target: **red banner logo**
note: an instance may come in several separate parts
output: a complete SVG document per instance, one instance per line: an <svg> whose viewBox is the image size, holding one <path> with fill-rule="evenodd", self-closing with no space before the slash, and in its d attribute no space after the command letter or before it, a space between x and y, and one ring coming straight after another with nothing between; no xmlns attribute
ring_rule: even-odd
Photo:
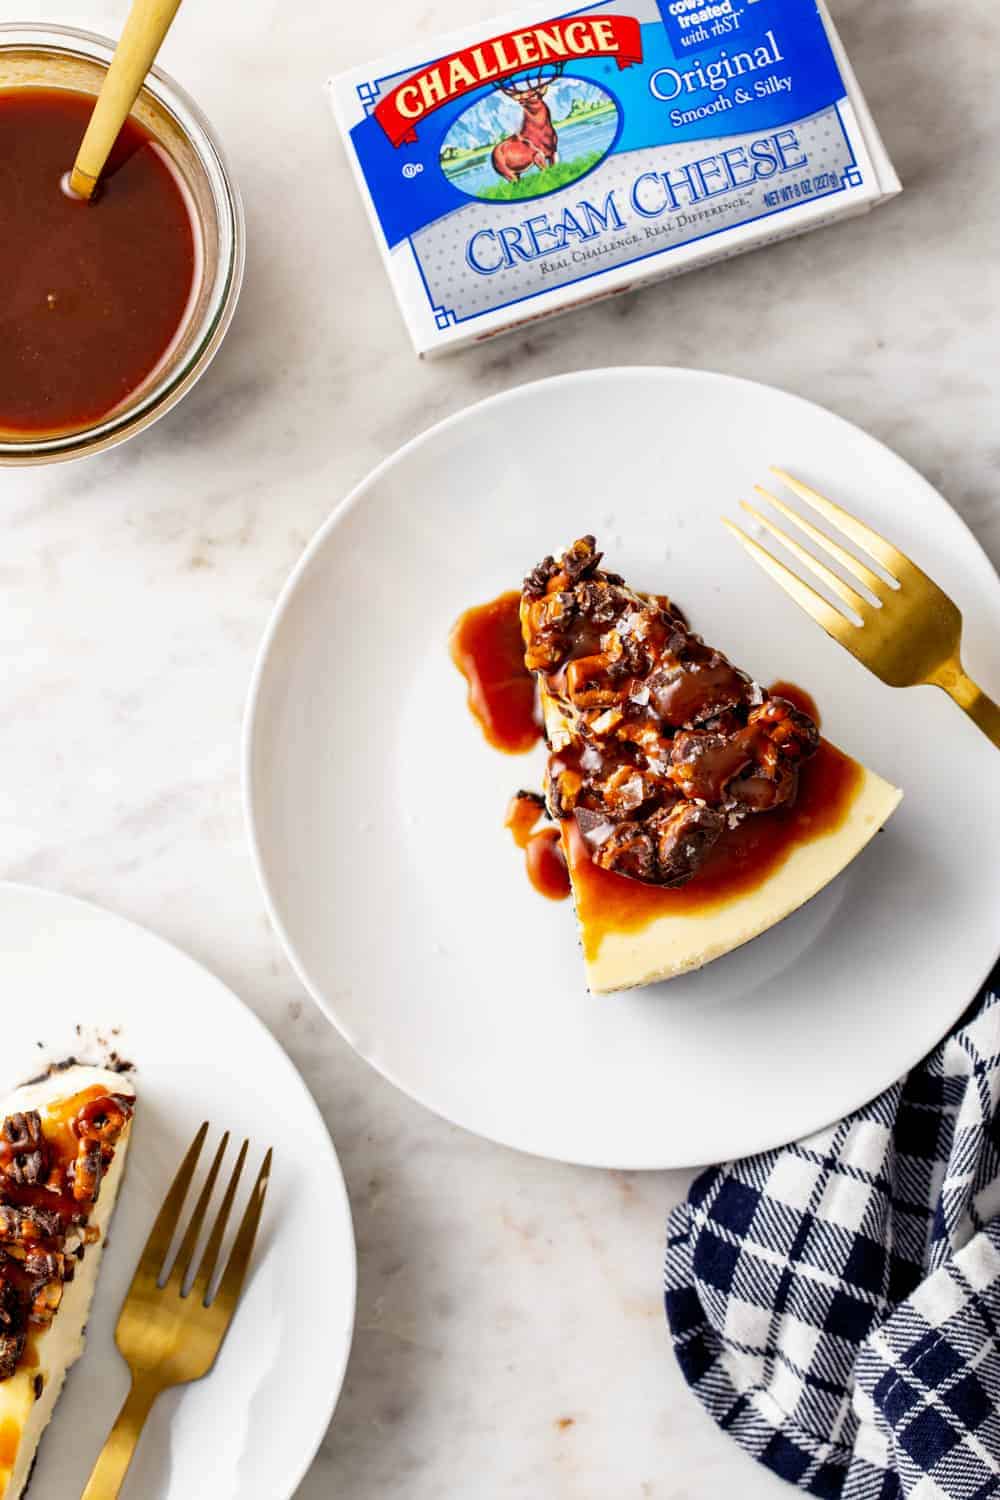
<svg viewBox="0 0 1000 1500"><path fill-rule="evenodd" d="M527 70L543 70L548 64L560 69L573 60L601 56L615 59L620 70L642 61L641 25L633 16L591 15L567 19L500 35L471 48L461 50L413 74L377 104L374 113L393 146L415 141L418 123L454 98Z"/></svg>

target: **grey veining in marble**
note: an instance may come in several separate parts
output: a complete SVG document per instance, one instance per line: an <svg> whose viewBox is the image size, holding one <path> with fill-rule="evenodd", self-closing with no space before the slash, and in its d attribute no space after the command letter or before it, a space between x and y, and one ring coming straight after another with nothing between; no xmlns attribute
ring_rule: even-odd
<svg viewBox="0 0 1000 1500"><path fill-rule="evenodd" d="M4 711L2 803L3 875L92 898L163 933L220 973L266 1021L302 1070L330 1124L349 1180L361 1262L357 1337L343 1400L300 1500L450 1500L454 1497L690 1500L694 1496L778 1497L781 1486L722 1439L684 1391L666 1344L659 1287L664 1214L688 1183L686 1175L599 1174L526 1159L464 1135L407 1101L357 1061L302 994L268 927L243 834L239 793L240 716L256 644L282 581L329 508L378 460L437 418L517 382L604 363L688 363L760 378L823 402L893 445L947 493L995 559L1000 558L995 157L1000 143L1000 15L992 0L833 0L832 8L907 191L877 213L429 365L413 359L320 88L327 73L491 13L490 0L387 0L371 5L187 0L164 50L163 63L194 94L221 131L247 198L249 263L243 302L218 361L194 393L150 433L105 457L33 472L0 470L4 539L0 565ZM117 32L125 1L23 0L22 14Z"/></svg>

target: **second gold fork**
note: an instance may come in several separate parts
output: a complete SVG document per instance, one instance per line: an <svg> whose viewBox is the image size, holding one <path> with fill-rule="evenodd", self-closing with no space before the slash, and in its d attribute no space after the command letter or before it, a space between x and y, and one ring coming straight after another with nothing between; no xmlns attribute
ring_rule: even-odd
<svg viewBox="0 0 1000 1500"><path fill-rule="evenodd" d="M203 1123L187 1152L150 1233L119 1318L115 1339L132 1372L132 1387L80 1500L116 1500L150 1409L162 1390L201 1378L210 1371L232 1320L248 1268L269 1180L273 1152L267 1151L214 1296L211 1288L249 1143L244 1140L203 1254L196 1259L197 1246L229 1140L228 1131L222 1138L169 1275L161 1287L160 1280L209 1127ZM193 1277L188 1293L183 1286Z"/></svg>

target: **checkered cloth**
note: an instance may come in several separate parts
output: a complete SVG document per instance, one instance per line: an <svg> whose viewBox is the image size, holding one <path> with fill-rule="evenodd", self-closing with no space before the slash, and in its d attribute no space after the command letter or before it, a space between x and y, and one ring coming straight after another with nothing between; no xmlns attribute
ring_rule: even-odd
<svg viewBox="0 0 1000 1500"><path fill-rule="evenodd" d="M1000 966L955 1032L901 1082L844 1121L792 1146L702 1173L668 1222L666 1308L676 1356L688 1383L716 1422L758 1461L811 1495L837 1500L1000 1500Z"/></svg>

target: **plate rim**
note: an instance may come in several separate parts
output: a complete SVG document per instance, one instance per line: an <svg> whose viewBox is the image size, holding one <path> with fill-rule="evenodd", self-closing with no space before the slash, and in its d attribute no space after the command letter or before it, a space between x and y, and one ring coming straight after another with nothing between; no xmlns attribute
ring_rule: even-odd
<svg viewBox="0 0 1000 1500"><path fill-rule="evenodd" d="M358 1269L357 1242L350 1200L343 1171L332 1135L311 1091L286 1050L259 1016L235 991L210 968L184 949L150 928L95 901L48 887L6 879L0 881L0 903L8 893L55 906L68 906L89 916L130 930L144 941L167 950L184 964L210 980L239 1009L243 1011L268 1044L299 1089L320 1126L320 1135L325 1142L338 1200L344 1212L350 1247L348 1297L349 1312L344 1351L334 1371L335 1377L330 1386L329 1408L314 1442L310 1439L309 1449L300 1465L289 1473L289 1488L273 1500L291 1500L310 1470L334 1416L341 1395L354 1340L357 1312Z"/></svg>
<svg viewBox="0 0 1000 1500"><path fill-rule="evenodd" d="M368 1056L340 1020L332 1003L326 1000L318 983L313 983L279 914L262 855L254 798L255 742L263 681L280 627L303 579L336 527L384 477L413 453L487 409L499 407L529 391L606 380L617 381L631 378L692 379L753 388L817 412L850 432L861 434L897 464L949 511L1000 587L1000 573L965 519L927 477L896 450L862 426L822 403L775 384L723 371L682 365L626 364L582 368L515 384L464 406L424 428L383 458L349 489L309 539L275 599L256 653L247 692L241 732L241 798L252 861L267 913L286 958L306 992L352 1051L382 1078L434 1116L475 1136L535 1158L602 1170L655 1171L696 1169L708 1163L683 1156L636 1163L584 1155L555 1154L534 1148L499 1133L484 1133L426 1098L424 1092L401 1081L392 1069ZM928 1050L922 1046L872 1094L856 1097L835 1117L822 1119L806 1131L780 1141L766 1140L749 1146L739 1157L748 1157L814 1134L863 1106L916 1066ZM931 1045L935 1045L973 999L1000 959L1000 934L995 952L973 993L958 1001L954 1014Z"/></svg>

